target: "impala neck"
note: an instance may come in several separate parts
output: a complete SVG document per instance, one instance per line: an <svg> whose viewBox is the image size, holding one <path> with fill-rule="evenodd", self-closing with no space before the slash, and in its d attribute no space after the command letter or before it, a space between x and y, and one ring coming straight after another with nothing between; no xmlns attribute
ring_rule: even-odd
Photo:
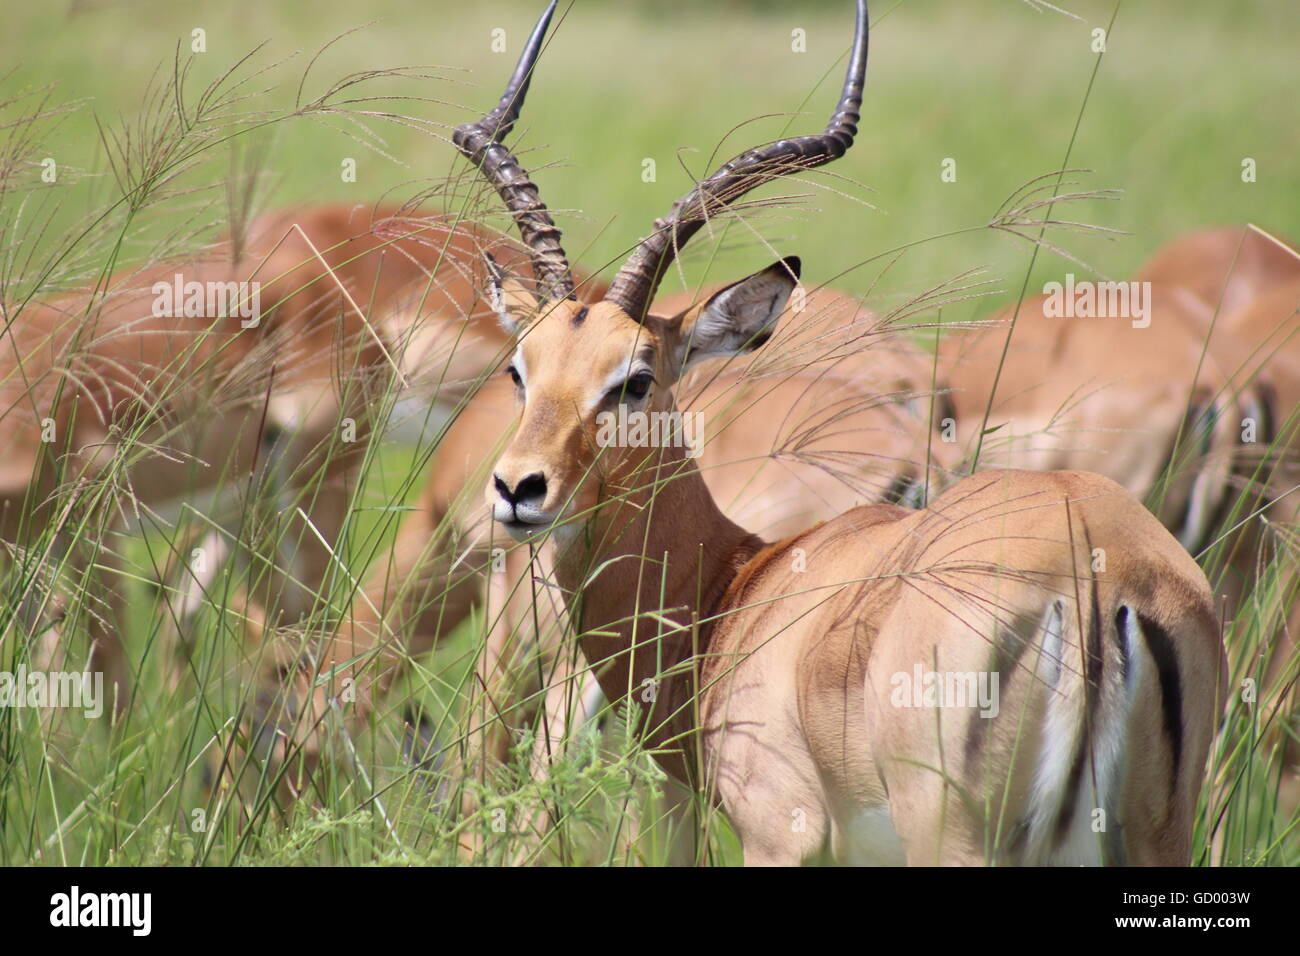
<svg viewBox="0 0 1300 956"><path fill-rule="evenodd" d="M692 622L710 617L740 568L763 547L764 541L733 523L718 509L694 461L677 448L655 449L652 460L621 484L633 490L603 489L600 507L568 544L557 549L556 575L573 615L583 651L609 701L620 701L630 695L644 714L645 741L653 748L663 741L665 750L655 752L662 766L680 780L690 781L694 759L694 657L707 652L712 628L708 623L692 628ZM677 623L679 630L663 622L660 617Z"/></svg>

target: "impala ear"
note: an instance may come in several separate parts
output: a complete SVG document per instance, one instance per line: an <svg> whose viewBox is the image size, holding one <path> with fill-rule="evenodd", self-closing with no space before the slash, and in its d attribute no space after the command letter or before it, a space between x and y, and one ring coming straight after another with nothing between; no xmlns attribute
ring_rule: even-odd
<svg viewBox="0 0 1300 956"><path fill-rule="evenodd" d="M510 334L515 334L527 318L535 314L539 306L537 298L521 281L499 265L491 254L484 252L484 259L488 275L487 292L490 304L504 329Z"/></svg>
<svg viewBox="0 0 1300 956"><path fill-rule="evenodd" d="M789 256L748 277L731 284L717 292L700 307L684 314L676 331L677 343L674 366L681 373L698 362L712 358L727 357L755 350L768 340L800 277L801 261L797 256Z"/></svg>

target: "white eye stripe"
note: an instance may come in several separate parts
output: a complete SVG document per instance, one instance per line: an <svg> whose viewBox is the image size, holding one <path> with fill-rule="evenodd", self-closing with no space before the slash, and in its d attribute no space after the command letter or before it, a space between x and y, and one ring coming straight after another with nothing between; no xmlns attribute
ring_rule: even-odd
<svg viewBox="0 0 1300 956"><path fill-rule="evenodd" d="M526 373L526 367L521 346L516 348L515 352L510 363L514 368L520 380L521 386L526 385L527 378Z"/></svg>

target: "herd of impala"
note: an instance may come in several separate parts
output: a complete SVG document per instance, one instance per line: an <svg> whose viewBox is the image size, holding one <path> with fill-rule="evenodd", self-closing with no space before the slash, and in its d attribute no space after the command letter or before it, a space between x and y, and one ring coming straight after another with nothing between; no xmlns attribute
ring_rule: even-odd
<svg viewBox="0 0 1300 956"><path fill-rule="evenodd" d="M723 164L656 221L608 286L569 266L555 221L505 141L518 118L555 4L540 19L496 108L453 138L511 214L523 246L452 216L391 207L305 206L269 216L204 259L157 263L98 292L41 302L8 319L0 345L0 418L9 449L0 467L0 518L14 608L0 641L30 634L33 656L66 653L60 579L78 579L98 600L86 620L96 661L126 707L142 651L119 639L128 592L109 531L209 487L213 507L159 578L170 627L181 641L204 600L239 606L259 702L240 735L261 758L293 759L300 788L330 738L377 719L377 701L408 662L482 610L482 637L457 773L490 779L516 728L539 723L532 768L537 776L600 702L627 703L640 737L668 774L726 813L750 863L795 864L825 852L846 863L1187 864L1209 749L1230 687L1222 624L1248 592L1278 530L1297 524L1300 476L1300 254L1255 228L1213 228L1167 244L1133 279L1150 284L1145 321L1054 317L1039 295L926 351L900 326L829 289L803 289L794 255L722 287L656 299L657 289L690 237L753 188L841 158L854 144L867 63L867 4L861 0L843 89L825 131L758 146ZM445 415L424 490L386 555L354 580L336 548L350 523L367 435L382 436L391 394L434 394ZM203 283L261 282L259 320L157 313L155 283L177 276ZM680 423L697 411L706 427L702 442L601 439L606 415ZM216 575L187 561L197 542L250 567L242 594L214 596ZM309 640L285 641L344 582L349 607ZM992 685L993 707L928 700L912 679L943 691ZM1268 680L1293 683L1298 602ZM257 526L229 526L267 488L278 507ZM1215 571L1215 592L1194 556Z"/></svg>

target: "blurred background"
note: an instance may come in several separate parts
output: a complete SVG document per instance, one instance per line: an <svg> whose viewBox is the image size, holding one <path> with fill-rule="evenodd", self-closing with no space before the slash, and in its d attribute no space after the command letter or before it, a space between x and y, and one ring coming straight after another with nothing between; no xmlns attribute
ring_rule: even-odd
<svg viewBox="0 0 1300 956"><path fill-rule="evenodd" d="M1162 241L1198 225L1250 221L1285 234L1300 235L1300 187L1295 62L1300 6L1290 0L1112 3L1107 0L1065 0L1055 8L1027 0L876 0L861 139L845 160L796 184L769 185L764 195L804 196L801 206L768 212L751 223L780 253L801 253L809 279L878 295L906 295L970 268L987 267L1009 299L1018 293L1031 249L1006 235L982 229L1019 185L1067 166L1092 171L1068 177L1083 188L1121 190L1118 200L1076 202L1056 213L1132 235L1058 237L1074 255L1109 278L1122 278ZM369 69L421 66L428 79L382 79L359 88L367 95L423 97L428 101L382 101L360 107L401 113L432 125L421 130L375 118L371 136L340 116L294 117L239 142L260 142L265 205L316 199L403 201L458 169L448 129L491 107L542 4L541 0L307 2L303 0L173 3L162 0L83 0L71 3L10 5L0 43L6 98L52 83L51 104L77 103L46 140L65 177L77 174L76 192L60 190L59 215L83 213L112 192L100 129L137 123L180 54L194 63L186 87L192 96L242 58L239 111L282 112L321 93L341 77ZM561 221L570 258L593 270L615 261L698 175L756 142L821 128L835 95L853 26L848 0L802 0L798 3L576 0L563 3L514 141ZM230 148L217 145L185 181L196 190L153 213L185 215L218 229ZM765 261L748 229L733 227L713 268L722 279ZM1082 267L1040 254L1035 281ZM700 242L687 268L695 280L716 251ZM1108 28L1105 58L1097 65L1094 30ZM203 29L207 52L191 55L194 29ZM356 159L356 182L343 182L341 163ZM1255 160L1256 182L1242 182L1242 163ZM655 161L654 182L643 181L646 159ZM956 181L940 179L947 158ZM971 305L981 315L997 303Z"/></svg>

